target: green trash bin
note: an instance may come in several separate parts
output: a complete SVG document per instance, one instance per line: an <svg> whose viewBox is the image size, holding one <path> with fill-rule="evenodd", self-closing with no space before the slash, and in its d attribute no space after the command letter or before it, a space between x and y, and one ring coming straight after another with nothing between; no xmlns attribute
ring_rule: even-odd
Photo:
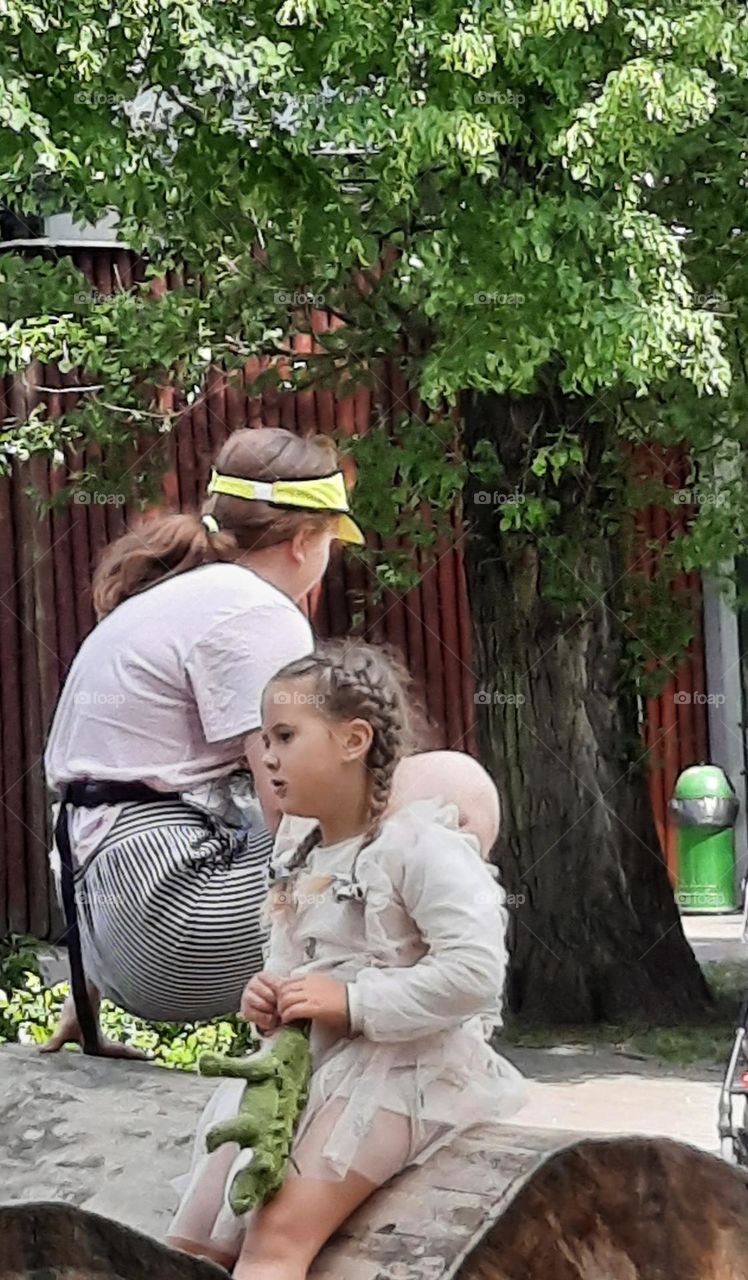
<svg viewBox="0 0 748 1280"><path fill-rule="evenodd" d="M670 806L678 827L677 838L678 858L677 881L677 901L682 912L727 912L736 910L734 829L739 803L729 780L722 769L713 765L702 764L685 769L679 776Z"/></svg>

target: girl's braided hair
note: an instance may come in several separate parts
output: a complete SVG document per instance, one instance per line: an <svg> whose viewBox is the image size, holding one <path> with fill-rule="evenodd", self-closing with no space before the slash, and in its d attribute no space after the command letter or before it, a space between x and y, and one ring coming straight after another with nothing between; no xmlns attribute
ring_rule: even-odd
<svg viewBox="0 0 748 1280"><path fill-rule="evenodd" d="M426 722L422 708L413 695L413 681L397 651L388 645L374 645L358 640L340 640L323 643L310 655L286 665L271 681L311 678L322 714L333 720L364 719L371 725L374 735L365 761L370 777L370 821L364 836L363 848L378 836L389 798L394 770L400 759L418 749ZM286 868L290 872L302 866L311 851L321 840L321 830L318 825L300 843Z"/></svg>

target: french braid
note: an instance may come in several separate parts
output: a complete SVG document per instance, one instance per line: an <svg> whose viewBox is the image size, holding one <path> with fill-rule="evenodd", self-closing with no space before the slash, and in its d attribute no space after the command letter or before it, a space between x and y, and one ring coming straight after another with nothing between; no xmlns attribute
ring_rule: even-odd
<svg viewBox="0 0 748 1280"><path fill-rule="evenodd" d="M377 838L390 794L393 776L398 762L416 747L415 735L422 720L420 708L411 701L412 679L396 651L389 646L374 646L361 641L330 641L321 646L310 656L291 663L278 672L273 681L313 678L314 692L322 699L323 713L332 720L365 719L371 726L374 735L365 762L370 775L369 823L365 832L362 848ZM302 866L312 850L321 841L321 830L317 825L299 844L287 866L288 873Z"/></svg>

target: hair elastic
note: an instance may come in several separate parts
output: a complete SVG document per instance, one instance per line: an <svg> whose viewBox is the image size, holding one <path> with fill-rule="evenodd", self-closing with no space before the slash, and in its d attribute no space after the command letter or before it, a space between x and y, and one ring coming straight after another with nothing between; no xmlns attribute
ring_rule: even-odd
<svg viewBox="0 0 748 1280"><path fill-rule="evenodd" d="M220 526L215 517L211 514L206 514L201 517L201 522L206 529L211 534L215 534L220 532Z"/></svg>

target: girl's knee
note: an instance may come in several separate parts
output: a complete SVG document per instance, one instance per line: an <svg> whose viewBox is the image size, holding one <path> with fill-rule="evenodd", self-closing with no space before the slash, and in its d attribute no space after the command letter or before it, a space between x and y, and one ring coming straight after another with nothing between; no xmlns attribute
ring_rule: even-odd
<svg viewBox="0 0 748 1280"><path fill-rule="evenodd" d="M164 1242L167 1246L177 1251L186 1253L199 1258L205 1258L230 1271L236 1261L236 1255L196 1241L177 1236L167 1236Z"/></svg>
<svg viewBox="0 0 748 1280"><path fill-rule="evenodd" d="M245 1251L251 1247L252 1252L267 1258L273 1257L279 1261L305 1257L311 1244L310 1239L309 1222L285 1197L278 1195L257 1211L253 1222L245 1237Z"/></svg>
<svg viewBox="0 0 748 1280"><path fill-rule="evenodd" d="M365 1200L374 1188L357 1174L349 1174L345 1179L337 1181L321 1181L298 1177L289 1178L275 1197L257 1211L254 1219L245 1236L243 1258L269 1265L285 1266L289 1276L293 1276L297 1268L302 1276L317 1254L351 1212Z"/></svg>
<svg viewBox="0 0 748 1280"><path fill-rule="evenodd" d="M278 1227L271 1221L264 1222L260 1219L255 1222L252 1230L247 1232L234 1276L242 1280L245 1274L253 1277L257 1274L282 1280L300 1280L307 1275L308 1269L318 1251L318 1244L310 1242L303 1232L299 1232L299 1222L294 1224L295 1231L291 1232L284 1218Z"/></svg>

